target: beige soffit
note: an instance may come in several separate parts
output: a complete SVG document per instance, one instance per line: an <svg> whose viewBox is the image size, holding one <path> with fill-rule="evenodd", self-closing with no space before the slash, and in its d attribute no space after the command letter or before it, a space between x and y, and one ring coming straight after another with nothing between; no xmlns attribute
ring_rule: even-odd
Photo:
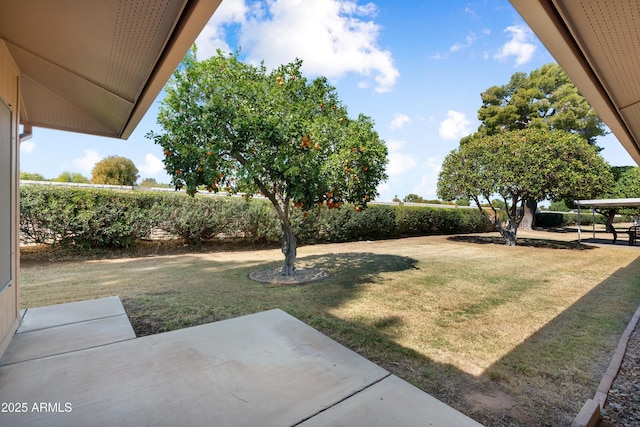
<svg viewBox="0 0 640 427"><path fill-rule="evenodd" d="M1 0L0 5L0 39L4 41L21 72L21 122L26 126L37 126L126 139L131 134L222 0Z"/></svg>
<svg viewBox="0 0 640 427"><path fill-rule="evenodd" d="M640 1L633 0L510 0L512 4L565 71L636 162L640 164L640 32Z"/></svg>

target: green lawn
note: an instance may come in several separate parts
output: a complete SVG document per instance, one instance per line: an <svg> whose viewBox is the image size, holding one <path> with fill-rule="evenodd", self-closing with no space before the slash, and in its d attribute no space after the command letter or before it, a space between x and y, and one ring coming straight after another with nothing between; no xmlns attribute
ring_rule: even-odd
<svg viewBox="0 0 640 427"><path fill-rule="evenodd" d="M535 232L521 235L524 245L512 248L493 243L495 235L445 237L440 236L382 241L310 246L299 248L298 266L325 269L331 276L323 281L302 286L267 285L251 281L247 276L254 270L278 265L283 259L278 249L211 251L169 254L160 249L156 254L137 257L67 261L30 261L31 256L25 253L21 273L22 305L30 307L114 295L120 295L138 334L159 332L276 308L283 309L359 353L486 425L569 425L586 399L592 398L628 320L640 303L640 247L619 246L580 248L569 242L576 234Z"/></svg>

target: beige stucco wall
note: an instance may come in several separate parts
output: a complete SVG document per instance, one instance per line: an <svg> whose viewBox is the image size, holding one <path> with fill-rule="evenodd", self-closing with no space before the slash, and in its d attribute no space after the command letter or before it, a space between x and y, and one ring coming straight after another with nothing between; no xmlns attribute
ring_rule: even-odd
<svg viewBox="0 0 640 427"><path fill-rule="evenodd" d="M11 161L14 186L13 195L0 194L0 203L5 203L6 198L10 197L10 202L13 208L11 213L12 235L11 253L12 285L4 289L0 294L0 356L3 353L17 328L19 321L19 255L18 220L19 207L18 203L19 163L19 130L18 126L19 118L19 89L20 73L4 42L0 39L0 96L4 102L10 106L12 111L12 157ZM0 242L0 244L9 244L9 242Z"/></svg>

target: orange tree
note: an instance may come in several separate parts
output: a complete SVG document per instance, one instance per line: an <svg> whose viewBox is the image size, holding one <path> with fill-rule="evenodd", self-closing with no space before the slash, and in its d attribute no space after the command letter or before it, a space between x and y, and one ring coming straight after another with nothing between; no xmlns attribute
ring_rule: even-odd
<svg viewBox="0 0 640 427"><path fill-rule="evenodd" d="M189 53L168 84L158 117L162 132L147 135L163 148L165 167L177 189L184 188L192 196L198 191L259 193L271 201L279 217L283 236L282 250L285 256L282 275L293 275L296 255L296 240L290 219L294 207L305 211L325 205L334 209L347 201L360 211L377 195L376 188L386 177L387 149L375 130L372 120L365 116L349 117L335 90L324 77L309 80L300 73L302 62L298 60L270 71L263 65L255 66L241 62L237 54L228 55L218 52L215 56L199 62L193 53Z"/></svg>

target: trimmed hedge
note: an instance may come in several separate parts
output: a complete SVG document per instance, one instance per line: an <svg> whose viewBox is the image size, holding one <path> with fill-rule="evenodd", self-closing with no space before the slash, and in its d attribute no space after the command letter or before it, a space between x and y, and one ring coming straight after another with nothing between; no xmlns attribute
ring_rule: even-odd
<svg viewBox="0 0 640 427"><path fill-rule="evenodd" d="M124 248L134 245L137 240L149 237L153 229L160 229L184 239L187 243L196 245L215 236L240 238L257 242L280 243L281 235L279 220L269 200L200 196L193 198L181 193L173 193L138 191L132 192L98 189L26 185L21 187L21 216L20 220L21 238L25 242L72 245L90 248ZM305 217L302 211L295 209L291 221L300 243L320 243L383 239L410 236L480 232L488 231L488 224L477 210L467 209L372 205L362 212L356 212L352 206L344 205L337 209L315 208Z"/></svg>
<svg viewBox="0 0 640 427"><path fill-rule="evenodd" d="M22 186L20 190L20 223L21 239L35 243L72 244L84 247L119 248L132 246L136 240L149 236L154 223L153 218L147 214L154 202L150 195L116 191L59 187L36 186Z"/></svg>
<svg viewBox="0 0 640 427"><path fill-rule="evenodd" d="M555 227L562 227L570 225L578 225L578 213L562 212L537 212L535 218L535 223L536 227L550 228ZM591 225L593 220L590 211L583 211L580 217L580 225ZM599 214L595 214L595 224L606 224L606 217ZM614 218L614 223L628 221L630 219L622 216Z"/></svg>

